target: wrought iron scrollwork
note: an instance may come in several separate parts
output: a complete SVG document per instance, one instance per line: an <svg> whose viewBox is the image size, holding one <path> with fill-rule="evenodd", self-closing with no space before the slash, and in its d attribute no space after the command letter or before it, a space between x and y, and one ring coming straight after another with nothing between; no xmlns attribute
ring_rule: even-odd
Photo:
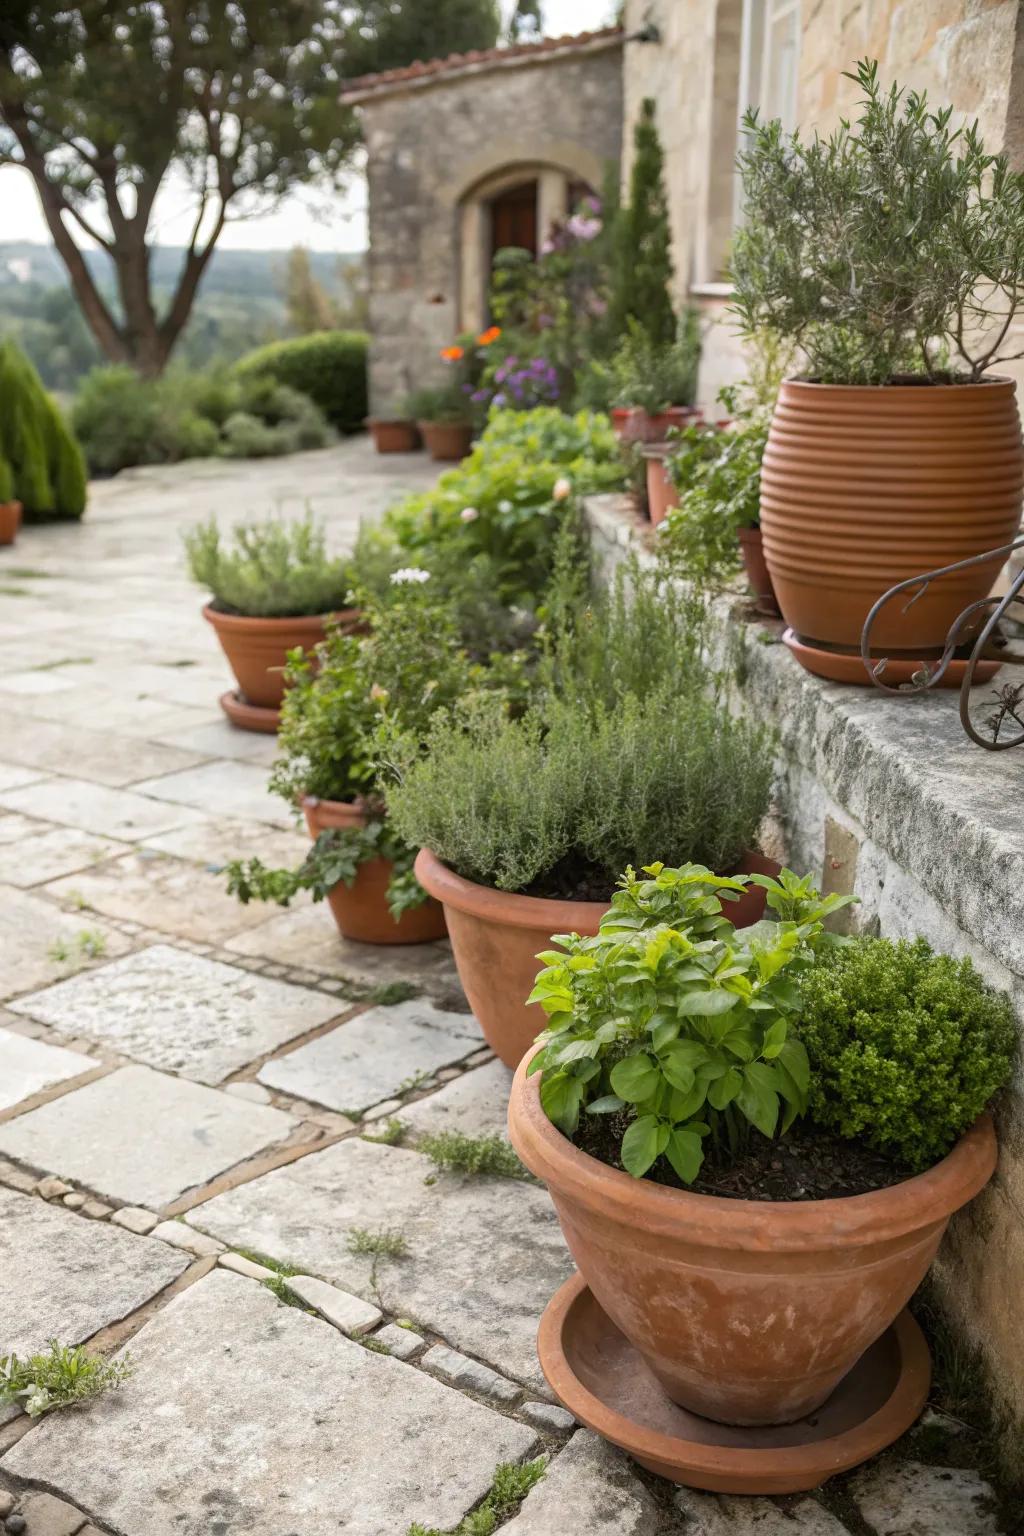
<svg viewBox="0 0 1024 1536"><path fill-rule="evenodd" d="M992 640L1001 620L1009 616L1015 603L1020 607L1024 618L1024 568L1014 579L1005 596L984 598L969 605L955 620L948 633L941 656L933 662L923 662L911 682L895 686L883 681L888 659L874 660L871 651L871 631L881 611L901 594L911 593L902 611L906 612L928 589L932 582L950 574L1007 556L1024 547L1024 535L1008 544L895 584L872 607L862 629L861 656L869 678L880 690L902 696L923 693L941 683L958 648L975 635L960 688L959 715L965 731L972 741L990 751L1001 751L1024 744L1024 684L1006 683L993 690L993 710L983 723L989 735L981 734L970 714L970 695L980 660L997 659L1002 665L1024 665L1024 653L992 649ZM1020 729L1010 737L1001 735L1009 720ZM987 612L987 618L978 630L979 619Z"/></svg>

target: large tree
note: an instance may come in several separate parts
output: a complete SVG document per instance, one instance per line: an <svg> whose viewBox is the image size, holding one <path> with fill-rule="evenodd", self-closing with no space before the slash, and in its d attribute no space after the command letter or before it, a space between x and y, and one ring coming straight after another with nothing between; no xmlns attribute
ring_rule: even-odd
<svg viewBox="0 0 1024 1536"><path fill-rule="evenodd" d="M338 0L82 0L77 4L0 0L0 160L21 165L33 176L45 219L85 318L107 357L152 376L163 369L190 313L201 280L225 223L266 210L300 184L336 180L350 162L359 137L355 117L336 105L341 78L435 53L494 45L500 25L493 0L370 0L351 4ZM156 196L172 176L185 182L193 216L178 280L162 309L156 302L149 269ZM83 254L83 236L94 242L110 257L113 285L98 282Z"/></svg>

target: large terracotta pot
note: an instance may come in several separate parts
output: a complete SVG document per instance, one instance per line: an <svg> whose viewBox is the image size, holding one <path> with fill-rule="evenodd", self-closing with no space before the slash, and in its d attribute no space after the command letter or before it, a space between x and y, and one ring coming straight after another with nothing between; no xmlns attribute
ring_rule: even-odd
<svg viewBox="0 0 1024 1536"><path fill-rule="evenodd" d="M416 422L410 419L390 419L368 418L366 423L372 435L376 451L380 454L416 452L422 445L420 434Z"/></svg>
<svg viewBox="0 0 1024 1536"><path fill-rule="evenodd" d="M0 502L0 546L13 544L20 528L22 517L22 503L15 500L7 502Z"/></svg>
<svg viewBox="0 0 1024 1536"><path fill-rule="evenodd" d="M396 921L387 906L386 895L393 867L391 861L376 857L361 865L351 887L339 882L328 894L327 899L338 928L344 938L370 944L415 944L440 940L447 936L444 912L437 901L431 899L405 913ZM356 804L303 797L302 807L310 835L314 839L325 829L359 827L366 825L367 813Z"/></svg>
<svg viewBox="0 0 1024 1536"><path fill-rule="evenodd" d="M667 472L667 447L661 443L644 447L643 454L646 464L646 481L648 508L651 524L656 526L662 522L669 511L679 505L677 490Z"/></svg>
<svg viewBox="0 0 1024 1536"><path fill-rule="evenodd" d="M738 539L743 568L758 611L766 616L779 617L779 609L765 559L760 527L738 529Z"/></svg>
<svg viewBox="0 0 1024 1536"><path fill-rule="evenodd" d="M426 848L418 853L414 870L423 887L443 903L453 953L462 986L488 1043L507 1067L515 1067L546 1024L540 1008L525 1004L541 966L536 957L557 933L595 934L609 903L553 900L519 895L476 884L459 876ZM754 887L735 903L723 903L723 909L736 926L748 926L764 915L764 892ZM779 873L779 864L753 853L741 861L740 872Z"/></svg>
<svg viewBox="0 0 1024 1536"><path fill-rule="evenodd" d="M789 380L781 387L762 463L760 518L767 564L784 618L800 638L818 645L857 648L869 609L888 588L915 575L994 548L1011 540L1019 524L1024 483L1024 451L1013 380L997 378L970 385L837 386ZM954 618L990 590L1001 563L999 559L938 581L904 613L901 601L886 606L874 627L873 646L879 653L908 651L918 656L939 652Z"/></svg>
<svg viewBox="0 0 1024 1536"><path fill-rule="evenodd" d="M418 427L430 457L436 461L459 461L468 455L472 446L473 427L468 423L420 420Z"/></svg>
<svg viewBox="0 0 1024 1536"><path fill-rule="evenodd" d="M307 651L324 639L326 615L289 618L256 618L219 612L208 604L203 609L203 616L212 625L238 683L240 692L249 703L266 708L279 708L284 692L283 670L288 651L300 646ZM334 616L343 628L353 628L359 621L358 609L342 610Z"/></svg>
<svg viewBox="0 0 1024 1536"><path fill-rule="evenodd" d="M764 1425L789 1423L817 1410L868 1347L893 1321L924 1277L951 1216L985 1185L997 1164L997 1144L990 1116L984 1115L940 1164L905 1183L859 1196L802 1202L760 1202L710 1197L635 1179L580 1151L549 1122L539 1103L539 1075L527 1078L525 1061L516 1073L509 1108L509 1135L523 1163L547 1184L574 1261L603 1309L643 1357L671 1399L694 1413L731 1425Z"/></svg>

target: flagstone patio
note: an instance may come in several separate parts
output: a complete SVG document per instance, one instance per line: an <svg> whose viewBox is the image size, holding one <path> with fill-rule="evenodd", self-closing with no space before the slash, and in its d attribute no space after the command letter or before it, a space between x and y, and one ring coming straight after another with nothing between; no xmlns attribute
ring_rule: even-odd
<svg viewBox="0 0 1024 1536"><path fill-rule="evenodd" d="M36 1423L17 1413L0 1414L0 1520L30 1536L405 1536L412 1521L447 1532L486 1495L498 1463L547 1452L549 1469L504 1530L526 1536L989 1536L1000 1529L980 1477L892 1457L862 1471L843 1490L787 1501L724 1499L678 1490L642 1472L555 1406L533 1350L537 1318L572 1266L546 1193L530 1181L438 1174L417 1146L427 1132L503 1133L509 1074L488 1052L462 997L446 945L377 950L341 942L324 907L242 907L224 895L220 865L237 854L287 860L307 843L265 788L274 740L233 731L216 704L230 677L182 569L180 531L211 512L226 520L312 503L340 549L400 491L425 486L436 471L423 457L377 459L362 439L327 451L258 464L197 464L131 474L97 486L85 525L32 528L0 556L0 1120L0 1352L41 1348L49 1338L132 1354L134 1374L119 1392ZM285 1265L310 1311L284 1304L266 1284ZM391 1238L390 1253L354 1253L351 1234ZM393 1116L406 1126L400 1146L371 1140ZM381 989L399 980L416 994L393 1005Z"/></svg>

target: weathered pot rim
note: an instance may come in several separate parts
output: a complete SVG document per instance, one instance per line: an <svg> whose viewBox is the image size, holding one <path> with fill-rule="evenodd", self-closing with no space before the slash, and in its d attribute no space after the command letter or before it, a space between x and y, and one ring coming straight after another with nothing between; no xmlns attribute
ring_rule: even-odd
<svg viewBox="0 0 1024 1536"><path fill-rule="evenodd" d="M608 902L561 901L556 899L532 897L484 886L460 877L428 849L422 848L417 855L414 871L421 885L444 904L475 917L507 926L547 930L550 934L574 931L580 920L595 923L609 910L611 895Z"/></svg>
<svg viewBox="0 0 1024 1536"><path fill-rule="evenodd" d="M223 613L208 603L202 609L202 616L213 626L238 631L262 630L268 632L287 630L302 630L319 636L326 622L331 620L344 621L353 621L359 618L359 610L354 608L341 609L318 615L268 617L250 616Z"/></svg>
<svg viewBox="0 0 1024 1536"><path fill-rule="evenodd" d="M471 420L463 418L459 419L433 419L417 418L415 423L421 430L425 427L438 427L447 429L472 430L473 424Z"/></svg>
<svg viewBox="0 0 1024 1536"><path fill-rule="evenodd" d="M406 416L387 416L381 417L369 416L364 419L364 425L371 428L375 426L415 426L416 422L414 418Z"/></svg>
<svg viewBox="0 0 1024 1536"><path fill-rule="evenodd" d="M539 1042L525 1055L516 1072L509 1103L509 1127L515 1149L532 1172L580 1205L658 1238L684 1237L688 1245L759 1252L852 1248L895 1239L944 1219L969 1201L987 1183L997 1163L998 1148L991 1116L986 1110L943 1159L925 1172L890 1187L859 1195L789 1202L729 1199L658 1185L611 1168L579 1149L551 1124L539 1103L540 1074L527 1078L528 1063L541 1047Z"/></svg>
<svg viewBox="0 0 1024 1536"><path fill-rule="evenodd" d="M999 386L1012 393L1016 388L1016 381L1009 375L984 375L976 381L888 383L874 385L860 384L836 384L795 377L784 379L782 389L796 389L836 395L845 394L861 397L877 397L883 394L911 394L933 399L936 394L947 394L954 391L976 393L980 386Z"/></svg>

